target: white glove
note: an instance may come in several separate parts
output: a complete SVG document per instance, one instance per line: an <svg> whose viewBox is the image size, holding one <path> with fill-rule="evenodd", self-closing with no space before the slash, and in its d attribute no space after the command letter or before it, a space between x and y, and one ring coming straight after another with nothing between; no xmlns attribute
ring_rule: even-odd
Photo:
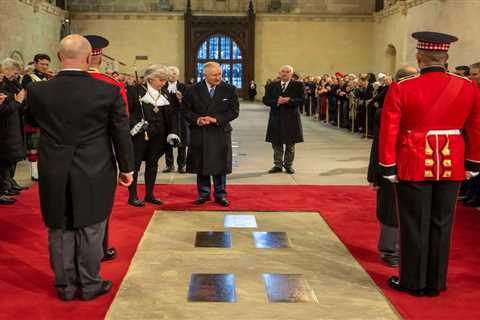
<svg viewBox="0 0 480 320"><path fill-rule="evenodd" d="M399 180L398 179L397 175L392 175L388 176L383 176L383 178L384 178L390 182L391 183L398 183Z"/></svg>
<svg viewBox="0 0 480 320"><path fill-rule="evenodd" d="M177 135L172 133L167 136L167 141L171 146L176 148L177 147L180 145L181 141L180 137Z"/></svg>
<svg viewBox="0 0 480 320"><path fill-rule="evenodd" d="M480 173L478 172L470 171L466 171L465 174L465 176L466 180L470 180L470 179L475 177Z"/></svg>

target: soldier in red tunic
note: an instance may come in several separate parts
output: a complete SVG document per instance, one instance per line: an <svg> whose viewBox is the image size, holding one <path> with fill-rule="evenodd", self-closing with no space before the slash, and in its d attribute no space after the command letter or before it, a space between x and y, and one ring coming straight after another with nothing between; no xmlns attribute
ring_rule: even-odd
<svg viewBox="0 0 480 320"><path fill-rule="evenodd" d="M85 37L90 43L92 47L92 54L89 71L90 75L94 78L111 84L119 88L125 105L128 114L128 104L126 96L126 91L124 85L111 77L105 74L100 72L99 69L102 63L102 50L109 45L108 40L100 36L94 35L86 35ZM115 248L109 246L109 221L107 220L104 239L103 244L104 252L104 256L102 261L106 261L111 260L115 258L117 253Z"/></svg>
<svg viewBox="0 0 480 320"><path fill-rule="evenodd" d="M436 296L446 288L447 271L453 216L460 182L477 174L480 170L480 107L479 94L475 84L466 78L447 73L444 67L447 61L450 43L455 42L457 38L449 35L431 32L417 32L412 35L417 41L417 61L421 70L420 75L412 77L391 85L384 106L381 119L379 160L383 175L387 179L396 184L400 232L401 260L399 277L389 277L389 286L398 291L403 291L415 296Z"/></svg>

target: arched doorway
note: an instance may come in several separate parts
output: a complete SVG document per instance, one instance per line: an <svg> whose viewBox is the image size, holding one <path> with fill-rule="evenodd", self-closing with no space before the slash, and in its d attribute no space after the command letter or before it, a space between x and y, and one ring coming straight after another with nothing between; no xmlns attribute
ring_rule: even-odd
<svg viewBox="0 0 480 320"><path fill-rule="evenodd" d="M386 53L386 61L385 65L386 69L385 72L391 75L395 74L396 69L396 65L397 51L394 45L390 44L387 46Z"/></svg>
<svg viewBox="0 0 480 320"><path fill-rule="evenodd" d="M196 58L196 69L195 78L199 83L203 78L203 64L208 61L214 61L219 63L222 68L224 81L228 82L240 90L243 88L243 57L241 47L230 37L223 34L215 34L211 36L201 44L197 52Z"/></svg>

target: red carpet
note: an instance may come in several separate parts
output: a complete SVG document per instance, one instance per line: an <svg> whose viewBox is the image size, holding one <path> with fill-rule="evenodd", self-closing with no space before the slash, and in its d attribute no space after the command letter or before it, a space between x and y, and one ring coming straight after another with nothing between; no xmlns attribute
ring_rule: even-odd
<svg viewBox="0 0 480 320"><path fill-rule="evenodd" d="M319 212L386 295L405 319L480 319L480 307L476 306L480 298L480 276L476 274L480 261L478 246L480 230L480 212L466 208L459 208L456 217L449 273L449 290L438 298L415 298L392 291L385 284L388 276L397 272L393 269L384 266L379 262L376 246L378 228L374 212L374 194L367 187L349 186L261 186L231 185L229 189L232 206L227 210L234 211L306 211ZM59 302L52 287L52 275L48 262L46 230L41 220L38 203L37 189L35 187L23 193L15 207L0 207L0 319L102 319L114 297L114 293L91 302ZM111 225L111 243L120 251L117 260L103 264L102 275L114 282L116 291L128 269L131 260L155 207L151 205L140 210L126 205L126 190L119 187ZM159 185L157 195L168 203L159 208L163 210L225 210L213 204L198 207L191 204L195 196L195 187L191 185Z"/></svg>

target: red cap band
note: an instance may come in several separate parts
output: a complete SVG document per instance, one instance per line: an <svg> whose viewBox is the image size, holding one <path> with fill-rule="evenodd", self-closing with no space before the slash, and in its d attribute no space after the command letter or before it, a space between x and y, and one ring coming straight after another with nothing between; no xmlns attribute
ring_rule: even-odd
<svg viewBox="0 0 480 320"><path fill-rule="evenodd" d="M448 51L450 47L450 44L448 43L436 43L430 42L418 41L417 44L416 48L418 49L425 50L444 51Z"/></svg>

